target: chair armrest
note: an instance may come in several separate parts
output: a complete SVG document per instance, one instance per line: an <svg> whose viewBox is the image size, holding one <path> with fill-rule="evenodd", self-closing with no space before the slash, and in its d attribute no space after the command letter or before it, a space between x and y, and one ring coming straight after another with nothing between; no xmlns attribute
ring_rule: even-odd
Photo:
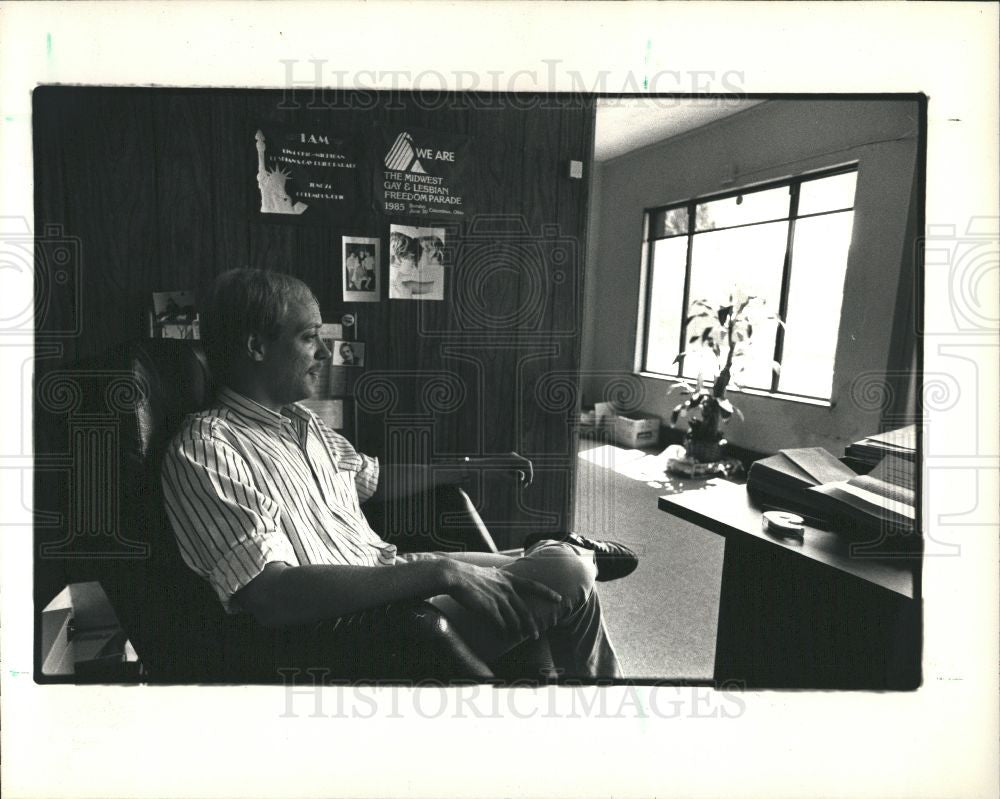
<svg viewBox="0 0 1000 799"><path fill-rule="evenodd" d="M264 668L273 680L279 672L278 666L303 672L318 668L324 670L332 680L452 680L459 679L494 680L494 672L468 646L437 608L426 601L412 600L385 605L313 624L275 630L253 629L258 641L253 647L254 652L269 651L276 659ZM273 638L268 646L261 646L260 635L268 635Z"/></svg>
<svg viewBox="0 0 1000 799"><path fill-rule="evenodd" d="M362 507L370 525L387 541L396 545L400 553L426 551L459 551L498 552L492 536L465 490L455 484L438 487L423 494L385 502L368 502Z"/></svg>
<svg viewBox="0 0 1000 799"><path fill-rule="evenodd" d="M402 657L413 658L416 653L420 658L420 663L411 665L434 676L486 680L494 678L494 673L486 663L470 649L464 640L452 629L448 620L436 607L426 601L405 607L403 611L404 640L411 645L399 647Z"/></svg>

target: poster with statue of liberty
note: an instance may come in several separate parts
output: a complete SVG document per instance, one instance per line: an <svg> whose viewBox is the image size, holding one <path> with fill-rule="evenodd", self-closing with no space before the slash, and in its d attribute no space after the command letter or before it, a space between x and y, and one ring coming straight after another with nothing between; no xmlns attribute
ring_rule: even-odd
<svg viewBox="0 0 1000 799"><path fill-rule="evenodd" d="M254 136L257 154L257 184L259 191L261 213L270 217L307 222L326 223L351 221L366 201L360 195L360 177L363 173L359 149L354 141L348 138L334 136L330 131L317 128L294 128L273 124L259 126Z"/></svg>

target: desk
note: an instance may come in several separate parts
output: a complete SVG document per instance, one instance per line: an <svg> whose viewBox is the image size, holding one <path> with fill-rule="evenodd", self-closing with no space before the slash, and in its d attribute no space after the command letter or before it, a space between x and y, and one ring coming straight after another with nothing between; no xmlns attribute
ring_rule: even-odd
<svg viewBox="0 0 1000 799"><path fill-rule="evenodd" d="M807 526L802 540L775 537L761 530L761 512L751 504L744 486L711 480L701 488L659 497L659 508L726 538L714 672L717 685L733 680L752 688L825 688L910 689L919 686L921 638L918 555L889 559L852 555L850 543L836 533Z"/></svg>

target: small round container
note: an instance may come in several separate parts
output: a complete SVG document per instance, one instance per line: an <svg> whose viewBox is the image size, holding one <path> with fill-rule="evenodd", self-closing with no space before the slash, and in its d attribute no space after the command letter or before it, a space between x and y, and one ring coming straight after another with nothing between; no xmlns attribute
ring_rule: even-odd
<svg viewBox="0 0 1000 799"><path fill-rule="evenodd" d="M803 518L795 514L783 511L765 511L762 516L762 529L766 532L776 535L802 537L804 533L804 522Z"/></svg>

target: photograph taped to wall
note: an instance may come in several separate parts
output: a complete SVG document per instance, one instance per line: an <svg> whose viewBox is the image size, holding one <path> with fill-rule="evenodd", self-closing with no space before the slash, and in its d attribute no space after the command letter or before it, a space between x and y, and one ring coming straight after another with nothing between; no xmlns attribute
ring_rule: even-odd
<svg viewBox="0 0 1000 799"><path fill-rule="evenodd" d="M365 365L365 345L363 342L353 341L333 341L331 349L332 357L332 364L335 366L356 366L360 367Z"/></svg>
<svg viewBox="0 0 1000 799"><path fill-rule="evenodd" d="M196 306L195 293L191 290L178 290L180 291L152 292L153 310L149 322L149 334L151 338L167 338L196 340L200 338L200 321Z"/></svg>
<svg viewBox="0 0 1000 799"><path fill-rule="evenodd" d="M392 224L390 228L389 249L389 295L390 299L431 300L444 300L445 229L437 227L414 227Z"/></svg>
<svg viewBox="0 0 1000 799"><path fill-rule="evenodd" d="M365 237L342 236L342 247L343 297L345 302L378 302L380 298L380 276L381 272L380 249L380 239Z"/></svg>

